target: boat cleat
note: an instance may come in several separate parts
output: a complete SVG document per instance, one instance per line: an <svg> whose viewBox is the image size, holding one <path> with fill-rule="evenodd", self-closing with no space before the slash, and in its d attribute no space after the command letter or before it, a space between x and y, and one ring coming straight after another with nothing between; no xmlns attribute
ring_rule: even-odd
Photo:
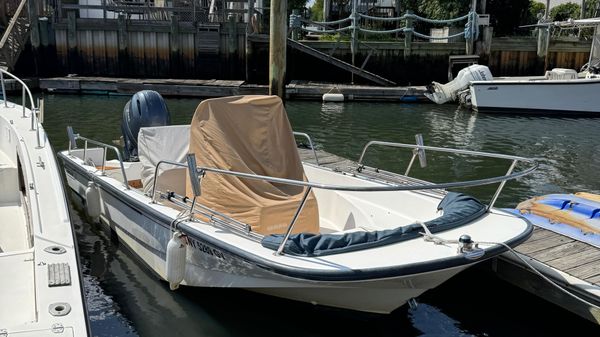
<svg viewBox="0 0 600 337"><path fill-rule="evenodd" d="M469 235L463 234L458 240L459 245L457 252L459 254L464 254L467 259L474 260L481 258L485 253L484 249L479 248L477 243L475 243Z"/></svg>

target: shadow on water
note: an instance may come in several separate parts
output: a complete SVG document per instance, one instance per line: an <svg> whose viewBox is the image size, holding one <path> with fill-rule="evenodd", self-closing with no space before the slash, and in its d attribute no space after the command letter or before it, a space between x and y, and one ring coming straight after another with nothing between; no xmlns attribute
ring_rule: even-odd
<svg viewBox="0 0 600 337"><path fill-rule="evenodd" d="M598 336L598 327L494 277L482 266L472 268L420 296L416 310L403 307L388 315L364 314L306 304L235 289L204 289L183 287L173 292L153 274L103 226L88 223L77 196L71 195L72 219L76 227L92 330L96 336L408 336ZM425 104L347 103L332 105L315 102L290 102L286 106L293 129L311 134L320 149L356 160L367 141L374 139L410 143L414 143L414 134L423 133L427 145L505 153L538 158L541 164L535 174L508 184L499 202L500 206L512 206L529 196L555 192L600 191L597 169L600 165L600 144L596 141L600 120L475 114L448 106ZM63 150L67 145L65 126L70 124L83 135L109 143L120 136L121 111L128 97L69 96L49 95L46 99L46 120L44 124L55 150ZM430 168L414 169L416 177L437 181L504 173L507 167L485 160L475 160L466 165L446 156L428 155ZM410 155L387 149L375 149L367 159L369 165L402 172ZM193 99L167 99L174 124L188 123L199 100ZM494 186L476 192L488 195Z"/></svg>

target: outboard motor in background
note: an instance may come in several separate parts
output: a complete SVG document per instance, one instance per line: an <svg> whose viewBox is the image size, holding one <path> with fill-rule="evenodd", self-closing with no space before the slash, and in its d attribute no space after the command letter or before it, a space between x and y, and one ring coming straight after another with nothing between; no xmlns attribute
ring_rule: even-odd
<svg viewBox="0 0 600 337"><path fill-rule="evenodd" d="M423 94L429 99L438 104L442 104L447 102L456 100L457 96L459 92L468 88L471 81L490 81L494 79L488 67L483 65L476 64L467 67L460 70L455 79L445 84L443 84L433 81L429 87L429 92Z"/></svg>
<svg viewBox="0 0 600 337"><path fill-rule="evenodd" d="M145 90L135 93L125 106L123 112L123 118L121 127L122 131L124 146L125 161L138 161L138 146L137 139L140 128L154 126L165 126L170 124L170 114L163 98L158 92L150 90Z"/></svg>

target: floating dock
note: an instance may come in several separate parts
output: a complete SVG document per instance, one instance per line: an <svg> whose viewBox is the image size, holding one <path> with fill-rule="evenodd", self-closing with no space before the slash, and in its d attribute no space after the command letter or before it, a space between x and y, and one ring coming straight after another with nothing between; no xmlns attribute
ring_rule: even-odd
<svg viewBox="0 0 600 337"><path fill-rule="evenodd" d="M534 231L531 237L515 249L524 259L541 273L565 290L587 302L583 302L561 291L533 271L510 252L506 252L499 257L490 260L489 266L500 278L580 316L596 324L600 324L600 249L588 244L534 225ZM365 176L388 184L417 184L423 181L379 169L366 167L359 171L357 162L321 150L299 149L302 161L316 164L315 153L320 165L349 174Z"/></svg>
<svg viewBox="0 0 600 337"><path fill-rule="evenodd" d="M154 90L167 97L171 96L188 97L219 97L235 95L262 94L268 94L268 85L249 84L240 80L201 80L179 79L140 79L72 76L72 77L39 78L39 88L47 92L81 94L116 94L131 95L140 90ZM423 86L400 86L394 87L341 84L304 81L292 81L286 88L286 99L298 99L321 100L323 95L333 90L343 94L346 101L361 100L391 101L402 102L430 102L424 95L427 89Z"/></svg>
<svg viewBox="0 0 600 337"><path fill-rule="evenodd" d="M559 285L565 290L589 303L585 303L561 291L534 272L513 254L506 253L492 262L492 269L500 278L582 317L596 324L600 324L600 249L588 244L540 227L535 226L533 235L525 242L515 249L524 259L546 277Z"/></svg>

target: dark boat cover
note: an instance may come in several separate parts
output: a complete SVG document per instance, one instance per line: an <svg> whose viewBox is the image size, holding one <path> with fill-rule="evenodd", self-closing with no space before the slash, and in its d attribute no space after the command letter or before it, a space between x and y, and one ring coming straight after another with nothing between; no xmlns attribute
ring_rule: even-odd
<svg viewBox="0 0 600 337"><path fill-rule="evenodd" d="M342 234L322 234L302 233L291 235L285 245L283 252L287 254L299 256L321 256L348 252L377 247L416 238L423 229L421 225L415 223L393 229L367 232L353 232ZM432 233L434 233L462 226L482 216L486 211L486 206L473 197L461 193L449 192L438 205L437 209L444 211L444 215L424 223ZM270 249L277 250L285 235L278 234L265 236L261 242L262 246Z"/></svg>

